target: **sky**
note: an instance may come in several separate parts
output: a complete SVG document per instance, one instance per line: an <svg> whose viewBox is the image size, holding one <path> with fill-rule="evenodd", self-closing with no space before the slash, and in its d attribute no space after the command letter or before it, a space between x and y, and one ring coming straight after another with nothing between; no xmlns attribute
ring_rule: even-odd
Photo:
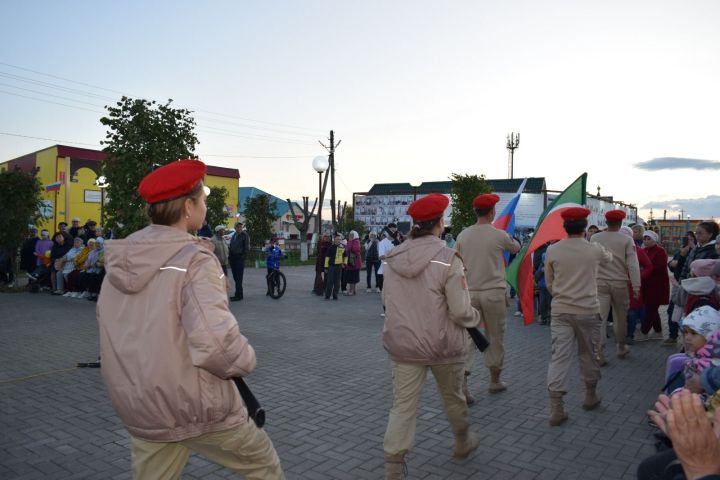
<svg viewBox="0 0 720 480"><path fill-rule="evenodd" d="M198 126L198 155L208 164L238 168L241 186L255 186L282 198L317 197L317 174L312 168L312 158L323 153L330 129L341 142L336 153L337 197L352 202L352 192L366 192L374 183L441 181L456 173L507 179L506 134L520 132L520 147L515 151L514 177L545 177L549 189L562 190L583 172L588 172L588 189L637 206L641 216L684 213L694 218L720 216L718 116L720 101L720 4L717 0L587 1L570 0L438 1L199 1L175 0L107 2L69 0L6 2L3 6L4 25L0 33L0 162L58 143L97 149L106 131L99 121L105 106L126 95L164 101L193 110Z"/></svg>

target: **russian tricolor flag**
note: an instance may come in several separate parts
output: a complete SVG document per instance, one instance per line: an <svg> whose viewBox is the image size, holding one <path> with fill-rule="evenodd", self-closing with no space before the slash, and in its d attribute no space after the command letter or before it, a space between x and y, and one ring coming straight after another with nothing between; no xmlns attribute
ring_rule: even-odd
<svg viewBox="0 0 720 480"><path fill-rule="evenodd" d="M59 191L61 186L61 182L56 182L54 183L53 183L46 185L45 189L49 192L50 191Z"/></svg>
<svg viewBox="0 0 720 480"><path fill-rule="evenodd" d="M526 185L527 179L524 179L517 192L499 215L498 214L493 222L493 226L497 228L506 231L511 236L513 236L515 228L515 211L522 193ZM509 253L505 250L504 255L506 264L508 263L509 257Z"/></svg>

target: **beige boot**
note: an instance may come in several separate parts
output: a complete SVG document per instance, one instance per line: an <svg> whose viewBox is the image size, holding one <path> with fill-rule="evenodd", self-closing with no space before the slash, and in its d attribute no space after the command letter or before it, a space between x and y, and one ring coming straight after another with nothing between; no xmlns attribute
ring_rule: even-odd
<svg viewBox="0 0 720 480"><path fill-rule="evenodd" d="M468 406L473 404L475 403L475 399L474 398L470 393L468 385L468 377L470 376L470 372L465 371L467 372L464 373L464 377L462 389L464 395L466 399L466 403Z"/></svg>
<svg viewBox="0 0 720 480"><path fill-rule="evenodd" d="M559 426L568 418L568 414L564 410L563 398L564 392L560 392L550 391L549 394L550 398L551 410L551 414L549 418L549 426Z"/></svg>
<svg viewBox="0 0 720 480"><path fill-rule="evenodd" d="M479 436L477 433L466 431L465 433L456 435L455 440L455 446L453 452L453 458L463 459L469 456L471 452L478 448L479 444Z"/></svg>
<svg viewBox="0 0 720 480"><path fill-rule="evenodd" d="M596 383L586 383L585 398L582 407L586 410L592 410L596 408L601 402L601 397L597 394Z"/></svg>
<svg viewBox="0 0 720 480"><path fill-rule="evenodd" d="M490 383L488 390L490 394L499 393L507 389L507 387L500 379L501 369L498 367L490 367L489 369L491 378Z"/></svg>
<svg viewBox="0 0 720 480"><path fill-rule="evenodd" d="M385 454L385 480L402 480L407 477L407 467L404 458L404 454L397 454L393 455Z"/></svg>
<svg viewBox="0 0 720 480"><path fill-rule="evenodd" d="M622 343L618 343L617 346L617 357L621 359L623 359L629 354L630 350L628 346L626 344Z"/></svg>

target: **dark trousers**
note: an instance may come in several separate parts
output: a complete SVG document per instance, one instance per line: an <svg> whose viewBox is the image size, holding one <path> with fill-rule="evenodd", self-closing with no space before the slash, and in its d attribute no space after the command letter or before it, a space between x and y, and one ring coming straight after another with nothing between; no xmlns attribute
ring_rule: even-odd
<svg viewBox="0 0 720 480"><path fill-rule="evenodd" d="M659 305L648 304L644 306L645 308L645 314L641 324L641 329L642 333L647 334L652 329L656 332L662 332L661 320L658 311Z"/></svg>
<svg viewBox="0 0 720 480"><path fill-rule="evenodd" d="M341 278L343 270L341 265L336 266L332 264L328 269L326 276L325 294L325 298L329 298L332 293L333 298L337 298L340 288Z"/></svg>
<svg viewBox="0 0 720 480"><path fill-rule="evenodd" d="M540 287L538 290L538 300L539 304L538 306L539 314L543 322L546 323L551 317L551 305L552 297L548 289L544 287Z"/></svg>
<svg viewBox="0 0 720 480"><path fill-rule="evenodd" d="M668 316L669 338L673 339L677 339L679 334L679 327L678 323L671 321L672 317L675 306L673 302L670 302L668 306L667 313Z"/></svg>
<svg viewBox="0 0 720 480"><path fill-rule="evenodd" d="M634 338L634 334L638 323L644 326L645 310L643 305L639 308L635 309L628 309L627 316L627 332L626 336L630 338ZM644 334L648 333L642 329L641 330Z"/></svg>
<svg viewBox="0 0 720 480"><path fill-rule="evenodd" d="M379 289L379 280L377 272L381 264L379 260L375 262L368 262L366 265L367 274L366 278L367 282L367 288L370 289L371 287L371 282L373 268L375 271L375 275L376 285Z"/></svg>
<svg viewBox="0 0 720 480"><path fill-rule="evenodd" d="M347 283L348 285L347 278L347 273L345 269L341 269L341 289L344 293L347 289Z"/></svg>
<svg viewBox="0 0 720 480"><path fill-rule="evenodd" d="M376 280L377 288L381 291L382 291L384 283L384 274L376 274Z"/></svg>
<svg viewBox="0 0 720 480"><path fill-rule="evenodd" d="M314 282L313 293L317 295L323 295L325 288L325 281L324 277L323 272L316 271L315 279Z"/></svg>
<svg viewBox="0 0 720 480"><path fill-rule="evenodd" d="M242 282L243 282L245 258L243 257L232 257L232 255L229 259L230 266L232 271L233 278L235 283L235 292L234 296L239 298L243 298L243 289Z"/></svg>

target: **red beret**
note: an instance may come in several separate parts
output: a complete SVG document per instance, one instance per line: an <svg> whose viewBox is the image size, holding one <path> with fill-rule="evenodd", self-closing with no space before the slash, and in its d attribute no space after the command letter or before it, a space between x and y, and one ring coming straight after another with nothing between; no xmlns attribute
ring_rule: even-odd
<svg viewBox="0 0 720 480"><path fill-rule="evenodd" d="M158 168L143 178L139 186L138 190L140 194L147 202L151 204L180 197L190 192L203 178L207 169L206 165L202 162L198 160L179 160Z"/></svg>
<svg viewBox="0 0 720 480"><path fill-rule="evenodd" d="M481 194L476 197L473 201L473 208L478 209L488 209L493 207L497 204L500 199L499 195L493 194Z"/></svg>
<svg viewBox="0 0 720 480"><path fill-rule="evenodd" d="M571 207L561 211L561 217L565 220L572 220L585 219L592 212L588 209L583 207Z"/></svg>
<svg viewBox="0 0 720 480"><path fill-rule="evenodd" d="M626 216L625 212L621 210L612 210L605 213L605 217L607 220L614 221L619 221L623 220Z"/></svg>
<svg viewBox="0 0 720 480"><path fill-rule="evenodd" d="M449 204L449 199L445 195L434 193L426 196L413 202L408 209L408 213L415 221L419 222L431 220L441 217Z"/></svg>

